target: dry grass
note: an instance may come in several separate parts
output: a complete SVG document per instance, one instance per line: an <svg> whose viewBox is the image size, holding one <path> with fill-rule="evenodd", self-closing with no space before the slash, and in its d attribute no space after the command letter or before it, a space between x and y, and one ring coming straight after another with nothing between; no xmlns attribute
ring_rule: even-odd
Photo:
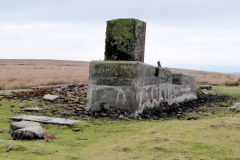
<svg viewBox="0 0 240 160"><path fill-rule="evenodd" d="M66 61L46 60L0 60L0 89L7 89L26 88L40 85L57 84L75 82L87 82L88 78L88 70L89 64L88 62L74 61Z"/></svg>
<svg viewBox="0 0 240 160"><path fill-rule="evenodd" d="M171 68L170 70L173 72L180 72L191 75L195 77L198 83L202 83L217 84L225 85L226 84L233 84L234 86L239 83L238 82L240 78L240 75L227 74L212 72L208 72L192 70L181 69Z"/></svg>
<svg viewBox="0 0 240 160"><path fill-rule="evenodd" d="M0 89L11 89L28 88L34 86L45 85L66 83L77 82L87 82L89 73L89 62L77 61L70 61L48 60L0 60ZM176 72L182 72L194 76L198 82L207 82L211 84L235 84L240 78L240 76L228 74L223 74L219 73L198 71L192 70L176 69L172 68L171 71Z"/></svg>

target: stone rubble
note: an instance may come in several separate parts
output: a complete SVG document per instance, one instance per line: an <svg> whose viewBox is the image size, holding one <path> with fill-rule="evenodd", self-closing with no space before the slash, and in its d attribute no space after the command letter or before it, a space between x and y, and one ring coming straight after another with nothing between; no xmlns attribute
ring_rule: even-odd
<svg viewBox="0 0 240 160"><path fill-rule="evenodd" d="M29 108L25 108L21 109L21 111L34 112L32 111L38 112L44 109L37 107L27 107Z"/></svg>
<svg viewBox="0 0 240 160"><path fill-rule="evenodd" d="M27 121L21 121L19 122L14 122L10 124L10 128L9 132L11 133L13 131L20 129L26 128L27 127L40 126L40 123Z"/></svg>
<svg viewBox="0 0 240 160"><path fill-rule="evenodd" d="M210 85L201 85L200 84L199 89L204 89L211 90L212 88L212 86Z"/></svg>
<svg viewBox="0 0 240 160"><path fill-rule="evenodd" d="M234 104L234 105L230 107L229 106L227 110L232 110L238 112L239 112L240 108L240 102L238 102Z"/></svg>
<svg viewBox="0 0 240 160"><path fill-rule="evenodd" d="M41 127L40 123L27 121L22 121L18 122L14 122L10 124L10 128L9 132L14 140L17 139L39 139L44 138L44 136L48 133Z"/></svg>
<svg viewBox="0 0 240 160"><path fill-rule="evenodd" d="M53 102L57 101L60 97L61 96L55 95L45 94L47 95L44 95L43 99L49 101Z"/></svg>
<svg viewBox="0 0 240 160"><path fill-rule="evenodd" d="M19 129L15 131L11 132L11 135L14 140L19 139L23 140L24 139L40 139L44 138L44 136L48 133L40 126L35 126L31 127L27 127L22 129Z"/></svg>
<svg viewBox="0 0 240 160"><path fill-rule="evenodd" d="M90 111L86 111L86 102L88 90L88 84L75 83L75 84L62 85L61 87L55 88L48 91L45 91L37 97L39 98L39 101L41 101L44 95L47 94L57 95L61 97L55 102L47 102L47 106L42 110L38 112L51 112L54 116L69 117L74 116L78 116L84 119L89 120L93 118L112 119L126 120L135 119L155 119L171 117L181 117L186 111L190 111L196 109L201 105L210 104L212 103L226 101L230 99L230 97L222 95L217 95L209 94L205 92L198 92L198 99L190 102L186 102L170 105L163 103L160 106L152 108L145 108L142 114L136 115L126 112L118 110L112 110L108 104L103 104L102 109L104 110L95 112ZM31 97L20 97L17 99L21 99L23 103L18 107L24 108L32 107L31 106L23 104L27 101L31 99ZM38 107L41 108L41 106Z"/></svg>

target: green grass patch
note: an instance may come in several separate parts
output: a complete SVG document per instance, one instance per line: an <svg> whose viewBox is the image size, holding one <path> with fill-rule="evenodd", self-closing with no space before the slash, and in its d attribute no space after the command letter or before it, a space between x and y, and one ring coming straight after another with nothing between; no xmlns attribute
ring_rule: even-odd
<svg viewBox="0 0 240 160"><path fill-rule="evenodd" d="M47 124L41 125L47 130L48 134L55 135L56 138L49 142L44 142L44 140L23 141L19 140L11 141L11 137L8 133L10 122L9 117L23 114L17 104L25 103L44 106L49 104L36 101L25 102L12 100L9 101L5 99L0 100L0 130L5 131L0 134L0 159L7 160L77 160L83 159L102 160L111 159L118 160L139 159L143 160L150 159L163 160L176 159L197 160L195 159L212 160L214 159L219 160L235 160L240 159L239 150L240 152L240 115L231 111L227 112L227 107L240 99L240 91L239 87L223 87L219 86L214 88L211 92L223 93L236 97L233 101L215 104L208 106L201 106L206 112L201 114L191 113L187 116L199 116L199 120L180 120L176 119L162 120L150 120L139 121L135 120L127 121L115 121L95 119L84 121L71 127L67 126ZM80 128L79 132L72 131L72 128ZM42 115L47 114L39 112L35 115Z"/></svg>

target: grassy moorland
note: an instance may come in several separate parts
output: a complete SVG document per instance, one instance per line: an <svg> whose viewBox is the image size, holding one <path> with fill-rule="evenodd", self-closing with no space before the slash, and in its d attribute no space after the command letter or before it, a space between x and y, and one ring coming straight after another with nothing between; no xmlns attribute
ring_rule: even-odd
<svg viewBox="0 0 240 160"><path fill-rule="evenodd" d="M88 72L89 62L75 61L71 61L49 60L0 60L0 89L7 89L28 88L33 86L44 85L48 85L65 83L80 82L88 82Z"/></svg>
<svg viewBox="0 0 240 160"><path fill-rule="evenodd" d="M38 85L59 84L63 83L80 82L87 82L88 80L89 62L77 61L71 61L49 60L0 60L0 89L6 89L27 88ZM240 75L236 75L226 74L211 72L207 72L192 70L178 69L170 68L171 71L176 72L180 72L188 74L194 76L198 82L207 82L211 84L225 84L226 82L230 84L235 83L240 79Z"/></svg>
<svg viewBox="0 0 240 160"><path fill-rule="evenodd" d="M86 120L72 127L56 125L42 125L49 133L55 135L57 138L50 142L44 142L44 140L24 141L18 140L12 141L10 136L7 132L10 124L9 117L21 114L18 104L23 103L18 100L7 100L0 97L0 130L4 131L0 135L0 159L3 160L79 160L83 159L104 160L112 159L117 160L139 159L144 160L148 159L163 160L215 160L236 160L240 159L240 114L231 111L227 111L227 106L236 101L240 101L240 87L227 87L219 86L214 88L211 92L223 93L235 97L234 101L225 102L209 106L201 106L206 111L203 113L189 113L189 115L197 115L201 118L197 120L176 119L160 120L148 120L138 121L134 120L128 121L117 121L94 119L90 120ZM44 106L45 104L36 99L25 103L36 105L40 103ZM80 132L73 132L71 128L81 128ZM75 119L79 117L69 117ZM40 112L35 114L41 115Z"/></svg>

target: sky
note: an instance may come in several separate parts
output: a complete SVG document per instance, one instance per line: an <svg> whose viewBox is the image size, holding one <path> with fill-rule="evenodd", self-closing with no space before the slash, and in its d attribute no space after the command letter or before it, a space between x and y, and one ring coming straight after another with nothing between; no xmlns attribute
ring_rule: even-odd
<svg viewBox="0 0 240 160"><path fill-rule="evenodd" d="M229 67L234 66L232 72L240 72L240 20L240 0L138 0L38 0L0 0L0 59L53 59L85 61L100 60L104 60L106 21L118 18L136 18L147 22L145 54L145 63L156 65L157 60L161 61L162 66L174 66L182 68L188 66L188 68L202 66L214 71L214 66Z"/></svg>

